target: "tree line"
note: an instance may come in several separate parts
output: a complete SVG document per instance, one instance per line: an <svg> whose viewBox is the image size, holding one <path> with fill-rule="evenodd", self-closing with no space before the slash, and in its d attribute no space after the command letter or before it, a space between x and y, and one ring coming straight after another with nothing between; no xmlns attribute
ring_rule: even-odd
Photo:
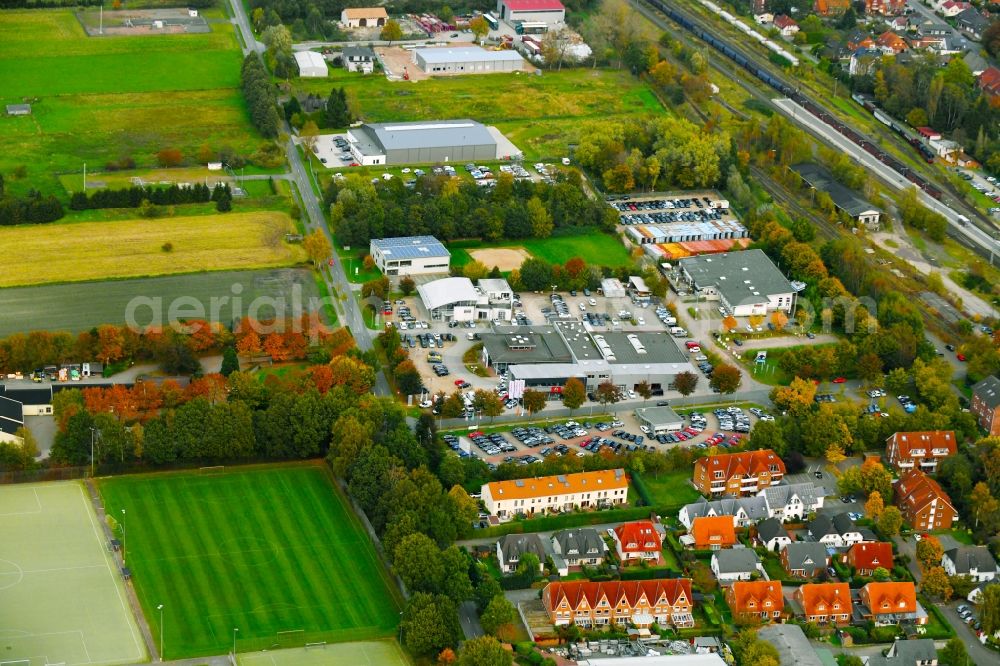
<svg viewBox="0 0 1000 666"><path fill-rule="evenodd" d="M277 102L275 90L263 65L255 54L250 54L244 59L241 71L241 88L250 113L251 121L258 131L266 138L276 138L279 130L279 118L277 110Z"/></svg>
<svg viewBox="0 0 1000 666"><path fill-rule="evenodd" d="M63 205L52 195L44 196L33 188L23 197L17 197L6 192L4 178L0 173L0 225L33 224L52 222L64 216Z"/></svg>
<svg viewBox="0 0 1000 666"><path fill-rule="evenodd" d="M101 189L90 192L82 191L75 192L71 195L70 206L71 210L80 210L114 208L138 208L144 200L156 205L174 205L218 201L232 194L228 184L220 183L211 188L201 182L183 187L175 184L165 187L134 186L118 189Z"/></svg>
<svg viewBox="0 0 1000 666"><path fill-rule="evenodd" d="M365 246L373 238L419 235L432 235L442 240L462 238L480 238L490 241L525 238L544 238L559 232L581 227L594 227L607 231L613 230L618 214L603 202L589 199L580 187L579 174L571 173L563 180L554 184L517 181L509 174L501 172L494 188L480 187L471 182L445 176L427 175L418 177L412 188L407 188L399 178L373 183L361 176L352 175L340 181L333 181L326 189L325 198L338 239L344 244Z"/></svg>
<svg viewBox="0 0 1000 666"><path fill-rule="evenodd" d="M329 332L313 318L304 315L298 322L257 322L244 318L230 328L219 323L202 320L186 320L181 328L150 326L140 331L124 325L105 324L74 335L67 332L34 331L27 333L15 333L0 340L0 370L7 372L30 372L45 366L94 361L99 361L107 365L129 360L137 362L157 361L168 374L200 373L198 355L233 347L242 354L251 355L266 353L276 360L308 360L322 362L345 352L354 344L348 330L341 328ZM261 335L258 330L273 331Z"/></svg>

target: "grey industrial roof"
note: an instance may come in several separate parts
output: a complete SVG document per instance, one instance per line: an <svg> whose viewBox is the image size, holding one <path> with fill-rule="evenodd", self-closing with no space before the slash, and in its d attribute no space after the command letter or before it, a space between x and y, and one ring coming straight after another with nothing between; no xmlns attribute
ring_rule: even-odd
<svg viewBox="0 0 1000 666"><path fill-rule="evenodd" d="M831 173L823 167L815 164L798 164L791 167L795 171L815 189L827 192L837 207L843 210L853 217L869 212L882 212L877 208L848 188L835 181Z"/></svg>
<svg viewBox="0 0 1000 666"><path fill-rule="evenodd" d="M496 326L493 333L482 334L483 344L492 362L526 364L549 363L566 363L572 360L572 355L562 339L551 326Z"/></svg>
<svg viewBox="0 0 1000 666"><path fill-rule="evenodd" d="M469 47L443 48L425 48L415 49L414 53L429 64L443 64L455 62L501 62L512 61L523 62L523 58L516 52L511 50L489 51L480 47L473 46Z"/></svg>
<svg viewBox="0 0 1000 666"><path fill-rule="evenodd" d="M615 357L614 364L673 363L685 363L689 361L688 355L681 351L673 337L665 331L660 332L636 332L632 333L614 332L608 332L600 333L611 349ZM639 353L636 348L629 340L628 335L636 335L635 339L645 348L646 353Z"/></svg>
<svg viewBox="0 0 1000 666"><path fill-rule="evenodd" d="M1000 405L1000 380L995 376L990 376L977 383L973 388L973 393L982 401L986 404L989 409L994 409Z"/></svg>
<svg viewBox="0 0 1000 666"><path fill-rule="evenodd" d="M470 302L475 303L478 299L479 295L468 278L460 277L449 277L422 284L416 288L426 308L430 311L446 305L461 302Z"/></svg>
<svg viewBox="0 0 1000 666"><path fill-rule="evenodd" d="M974 569L981 573L985 571L997 571L997 564L989 550L986 546L962 546L948 550L945 554L955 565L956 573L961 574L968 574Z"/></svg>
<svg viewBox="0 0 1000 666"><path fill-rule="evenodd" d="M386 151L426 148L438 148L471 145L496 145L496 140L483 124L469 119L462 120L406 122L392 123L372 123L362 125L360 129Z"/></svg>
<svg viewBox="0 0 1000 666"><path fill-rule="evenodd" d="M477 285L482 292L510 292L512 290L507 280L500 278L483 278L478 280Z"/></svg>
<svg viewBox="0 0 1000 666"><path fill-rule="evenodd" d="M717 551L713 556L717 563L718 567L720 573L740 573L750 571L755 571L760 561L757 555L752 549L746 548L741 548L737 549L725 549Z"/></svg>
<svg viewBox="0 0 1000 666"><path fill-rule="evenodd" d="M31 113L31 104L12 104L6 106L7 113L11 114L20 112L21 113Z"/></svg>
<svg viewBox="0 0 1000 666"><path fill-rule="evenodd" d="M6 397L0 396L0 432L7 433L13 435L19 428L23 426L23 413L22 404L18 401Z"/></svg>
<svg viewBox="0 0 1000 666"><path fill-rule="evenodd" d="M637 408L635 411L637 417L655 426L665 424L674 424L684 421L670 406L659 406L661 407L641 408Z"/></svg>
<svg viewBox="0 0 1000 666"><path fill-rule="evenodd" d="M450 257L450 252L435 238L431 236L413 236L371 240L371 246L380 250L386 258L397 259L406 259L436 257Z"/></svg>
<svg viewBox="0 0 1000 666"><path fill-rule="evenodd" d="M811 568L816 568L825 567L829 556L826 545L818 542L808 542L800 541L790 543L785 545L782 551L787 552L787 558L790 569L805 569L807 565Z"/></svg>
<svg viewBox="0 0 1000 666"><path fill-rule="evenodd" d="M696 287L700 289L713 285L733 307L745 302L756 302L771 295L786 294L795 292L789 281L761 249L750 249L743 251L683 258L678 261L679 266L693 279Z"/></svg>
<svg viewBox="0 0 1000 666"><path fill-rule="evenodd" d="M556 320L553 325L568 347L574 359L578 361L591 360L603 360L603 357L583 323L575 320Z"/></svg>
<svg viewBox="0 0 1000 666"><path fill-rule="evenodd" d="M757 633L758 637L774 646L778 651L781 666L823 666L823 662L805 635L801 627L794 624L772 624L761 628Z"/></svg>
<svg viewBox="0 0 1000 666"><path fill-rule="evenodd" d="M52 385L42 386L33 385L23 386L0 385L0 395L17 401L23 404L30 405L47 405L52 403Z"/></svg>

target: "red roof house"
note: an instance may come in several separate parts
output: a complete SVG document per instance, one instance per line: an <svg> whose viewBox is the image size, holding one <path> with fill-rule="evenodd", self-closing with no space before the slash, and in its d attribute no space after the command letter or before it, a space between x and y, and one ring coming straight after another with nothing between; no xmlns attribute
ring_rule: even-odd
<svg viewBox="0 0 1000 666"><path fill-rule="evenodd" d="M613 536L618 556L622 564L626 565L632 562L646 561L655 564L659 564L661 560L662 541L659 534L651 521L636 521L623 524L614 529Z"/></svg>

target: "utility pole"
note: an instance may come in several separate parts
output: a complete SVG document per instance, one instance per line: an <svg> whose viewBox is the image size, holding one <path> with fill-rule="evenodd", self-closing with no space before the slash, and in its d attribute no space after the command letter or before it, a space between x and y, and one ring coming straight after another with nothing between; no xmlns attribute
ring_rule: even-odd
<svg viewBox="0 0 1000 666"><path fill-rule="evenodd" d="M100 6L100 15L99 34L103 36L103 2Z"/></svg>
<svg viewBox="0 0 1000 666"><path fill-rule="evenodd" d="M90 450L91 456L91 477L94 478L94 449L95 427L90 427L91 435L91 452Z"/></svg>

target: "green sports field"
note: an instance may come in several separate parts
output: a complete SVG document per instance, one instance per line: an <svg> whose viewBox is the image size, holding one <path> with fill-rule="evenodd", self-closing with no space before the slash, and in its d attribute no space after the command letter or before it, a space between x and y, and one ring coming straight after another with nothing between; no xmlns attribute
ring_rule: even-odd
<svg viewBox="0 0 1000 666"><path fill-rule="evenodd" d="M326 666L330 664L339 664L363 666L406 666L413 663L394 640L373 641L318 645L312 647L265 651L241 654L238 658L239 666Z"/></svg>
<svg viewBox="0 0 1000 666"><path fill-rule="evenodd" d="M0 171L6 176L8 190L19 192L30 187L60 195L64 194L58 178L59 173L81 173L85 161L91 173L101 170L106 163L130 154L139 166L153 166L155 152L172 146L191 159L203 143L216 150L226 145L249 153L259 140L238 89L241 54L232 26L226 23L213 24L211 33L143 36L88 37L71 9L11 10L0 12L0 104L32 101L32 115L20 117L0 117ZM23 165L28 175L20 180L9 177L13 169Z"/></svg>
<svg viewBox="0 0 1000 666"><path fill-rule="evenodd" d="M49 483L0 486L0 663L22 666L42 666L48 664L132 664L147 660L147 654L127 599L122 578L107 547L107 541L83 485L77 482L53 482Z"/></svg>
<svg viewBox="0 0 1000 666"><path fill-rule="evenodd" d="M595 231L586 233L540 239L525 239L514 241L504 241L497 243L488 243L477 241L456 241L448 245L452 255L452 265L462 266L473 261L467 250L485 247L521 247L533 256L551 263L563 264L574 257L579 257L591 265L616 267L630 264L632 260L620 240L611 235Z"/></svg>
<svg viewBox="0 0 1000 666"><path fill-rule="evenodd" d="M368 539L347 504L336 491L325 468L312 465L278 466L121 477L102 481L100 487L108 512L116 516L126 509L126 556L143 609L155 635L161 630L158 606L163 605L164 652L168 659L223 653L232 649L235 628L239 652L307 644L393 637L399 619L397 602Z"/></svg>

